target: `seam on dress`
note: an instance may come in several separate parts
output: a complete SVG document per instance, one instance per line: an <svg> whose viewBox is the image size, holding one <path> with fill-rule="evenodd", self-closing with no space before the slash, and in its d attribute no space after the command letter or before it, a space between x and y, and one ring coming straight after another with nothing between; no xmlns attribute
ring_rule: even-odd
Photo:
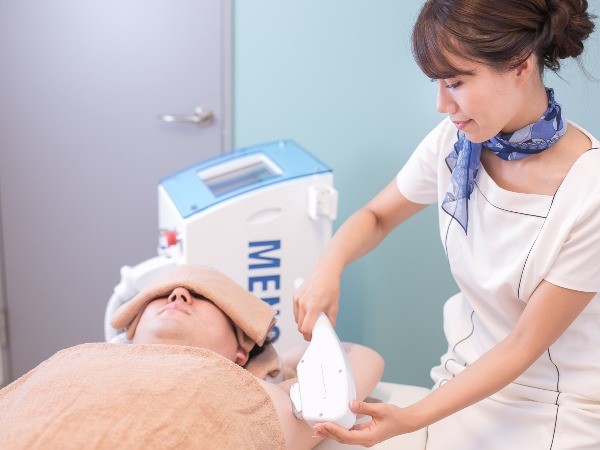
<svg viewBox="0 0 600 450"><path fill-rule="evenodd" d="M471 314L470 321L471 319L471 325L472 327L470 333L465 337L457 342L453 347L452 351L455 352L458 345L465 341L474 334L474 315L475 311L473 310Z"/></svg>
<svg viewBox="0 0 600 450"><path fill-rule="evenodd" d="M444 247L447 260L449 264L450 264L448 252L448 244L447 246L448 240L449 230L450 226L452 223L452 218L451 218L448 224L447 231L446 229L446 234L444 243ZM441 209L441 206L440 207Z"/></svg>
<svg viewBox="0 0 600 450"><path fill-rule="evenodd" d="M520 298L520 291L525 268L529 259L531 253L544 226L546 219L544 219L544 221L539 229L537 234L527 254L527 256L523 264L519 280L518 288L517 289L517 298L521 299Z"/></svg>
<svg viewBox="0 0 600 450"><path fill-rule="evenodd" d="M534 386L522 383L513 382L510 384L515 384L515 385L524 387L536 390L550 392L555 393L559 393L559 391L555 390L542 388L537 386Z"/></svg>
<svg viewBox="0 0 600 450"><path fill-rule="evenodd" d="M555 416L553 433L551 442L550 446L550 450L552 450L557 426L559 408L558 401L561 393L559 389L560 375L559 369L552 359L550 352L550 348L548 348L547 351L550 361L556 369L557 373L557 379L556 386L557 394L555 402L556 408L556 412Z"/></svg>
<svg viewBox="0 0 600 450"><path fill-rule="evenodd" d="M444 369L447 371L449 371L448 367L447 369L447 364L449 361L453 361L457 363L457 364L461 364L459 361L453 358L449 358L445 361L444 365ZM465 367L468 365L465 363L463 365Z"/></svg>
<svg viewBox="0 0 600 450"><path fill-rule="evenodd" d="M475 183L475 187L476 186L478 191L486 201L488 203L492 206L500 210L511 213L527 216L539 218L546 219L547 216L541 216L533 214L524 213L507 209L503 208L500 207L492 203L483 193L476 182Z"/></svg>
<svg viewBox="0 0 600 450"><path fill-rule="evenodd" d="M474 310L473 310L470 317L471 323L472 328L468 335L457 342L453 347L452 351L455 352L458 345L463 342L473 335L474 331ZM453 361L460 365L460 362L453 358L447 358L443 366L447 373L448 371L447 364L449 361ZM444 383L450 380L446 378L439 381L439 385L440 388ZM464 366L467 367L468 363L464 363ZM451 374L453 379L456 375Z"/></svg>
<svg viewBox="0 0 600 450"><path fill-rule="evenodd" d="M529 250L526 258L523 264L518 286L517 291L517 298L521 299L520 298L520 291L522 283L524 272L531 253L539 237L550 214L558 191L562 185L564 178L552 197L551 203L548 209L547 214L541 226L538 231L538 233Z"/></svg>
<svg viewBox="0 0 600 450"><path fill-rule="evenodd" d="M568 171L566 176L562 179L553 196L552 197L551 203L546 216L537 236L529 250L527 257L523 265L517 291L517 297L520 298L520 290L525 269L527 263L529 259L530 254L544 226L547 219L551 212L552 207L557 194L571 171L571 170L575 164L580 159L578 158ZM600 150L600 148L592 147L585 151L580 157L584 154L592 150Z"/></svg>

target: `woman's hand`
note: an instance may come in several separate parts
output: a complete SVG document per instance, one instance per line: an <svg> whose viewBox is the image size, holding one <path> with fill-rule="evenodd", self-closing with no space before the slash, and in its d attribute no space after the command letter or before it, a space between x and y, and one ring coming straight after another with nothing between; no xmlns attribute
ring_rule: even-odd
<svg viewBox="0 0 600 450"><path fill-rule="evenodd" d="M382 403L367 403L354 400L350 403L351 410L357 414L363 414L371 416L371 420L356 425L349 430L346 430L332 423L325 423L314 425L315 436L323 436L341 443L359 445L367 447L371 447L378 443L400 434L416 431L419 427L415 425L415 421L408 412L406 408L400 408L394 405Z"/></svg>
<svg viewBox="0 0 600 450"><path fill-rule="evenodd" d="M298 329L307 341L311 340L313 327L320 313L324 311L333 326L335 326L337 314L339 309L338 305L340 293L340 281L341 273L330 269L321 269L317 266L309 279L302 284L295 293L293 301L293 306L295 319L298 325Z"/></svg>
<svg viewBox="0 0 600 450"><path fill-rule="evenodd" d="M321 256L311 276L297 291L294 297L294 314L299 330L307 341L311 339L312 330L320 312L325 312L331 322L335 327L340 291L340 278L345 267L373 249L400 223L425 207L427 205L414 203L406 199L398 189L395 177L374 199L347 219L337 231Z"/></svg>

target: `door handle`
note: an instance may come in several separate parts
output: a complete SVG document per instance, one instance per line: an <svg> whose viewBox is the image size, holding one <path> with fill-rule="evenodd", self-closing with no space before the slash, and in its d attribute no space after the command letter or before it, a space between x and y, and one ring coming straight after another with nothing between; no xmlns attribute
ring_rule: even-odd
<svg viewBox="0 0 600 450"><path fill-rule="evenodd" d="M190 124L199 126L204 127L211 125L215 120L213 112L209 109L206 109L202 107L199 107L195 109L193 114L189 115L166 114L157 116L159 117L157 118L165 122L172 123Z"/></svg>

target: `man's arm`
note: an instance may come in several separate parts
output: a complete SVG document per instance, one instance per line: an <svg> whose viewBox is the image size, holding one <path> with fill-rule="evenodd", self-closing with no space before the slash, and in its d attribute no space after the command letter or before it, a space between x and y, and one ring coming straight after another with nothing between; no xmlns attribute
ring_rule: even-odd
<svg viewBox="0 0 600 450"><path fill-rule="evenodd" d="M271 397L276 408L282 430L286 440L286 445L288 449L306 450L314 447L320 442L322 438L313 438L313 429L303 420L297 419L293 414L289 392L290 386L298 380L294 379L275 384L259 380ZM365 399L381 379L384 367L384 362L382 357L372 349L357 344L343 343L344 347L347 353L348 359L352 368L356 384L357 396L361 400ZM299 352L299 348L295 348L294 353L301 356L303 352ZM282 358L290 364L294 358Z"/></svg>

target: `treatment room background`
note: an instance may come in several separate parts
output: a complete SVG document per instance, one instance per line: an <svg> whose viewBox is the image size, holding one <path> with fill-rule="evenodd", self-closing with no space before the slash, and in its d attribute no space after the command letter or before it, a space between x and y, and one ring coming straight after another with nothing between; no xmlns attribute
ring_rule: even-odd
<svg viewBox="0 0 600 450"><path fill-rule="evenodd" d="M410 51L410 30L423 0L379 0L375 2L352 0L233 0L233 148L239 148L280 139L293 139L333 169L339 200L337 227L392 179L421 140L444 116L436 111L436 86L419 71ZM457 289L450 275L438 234L436 209L432 206L393 232L382 246L348 268L344 274L337 331L341 339L368 345L382 354L387 362L383 380L430 387L429 371L445 349L442 327L442 305ZM567 82L552 74L546 74L547 85L555 88L566 117L578 123L596 136L600 135L600 82L591 78L600 78L600 35L597 31L588 41L582 64L592 77L588 77L576 63L565 64L561 73ZM118 226L109 218L100 218L91 235L103 237L107 227ZM96 329L87 331L86 339L102 340L102 319L99 315ZM102 311L113 286L106 286L106 296L99 294L95 310ZM600 16L600 2L594 1L589 4L592 12ZM55 324L59 329L75 319L65 310L65 324ZM0 276L0 309L6 291ZM148 201L155 202L156 190L148 191ZM111 274L117 283L118 270L116 266ZM1 145L2 156L11 149ZM147 224L153 233L156 222ZM0 273L5 262L0 259ZM28 331L35 336L36 328ZM103 155L93 154L99 160ZM125 260L122 264L136 263Z"/></svg>
<svg viewBox="0 0 600 450"><path fill-rule="evenodd" d="M234 138L236 146L243 146L277 137L292 137L334 169L335 185L341 194L337 226L391 180L419 142L444 116L436 112L436 87L419 70L411 55L410 30L422 2L418 0L379 0L375 2L334 0L285 1L270 0L258 2L237 1L235 5ZM435 206L397 228L373 253L351 265L344 275L337 330L342 339L364 343L379 351L386 360L385 381L430 386L429 371L445 349L442 328L442 304L457 289L451 277L439 238ZM546 76L547 84L555 88L566 116L596 135L600 134L600 83L587 79L576 64L565 64L561 74L568 84L552 74ZM600 35L596 32L586 43L583 65L594 76L600 79ZM600 2L592 1L589 7L596 15L600 14Z"/></svg>

